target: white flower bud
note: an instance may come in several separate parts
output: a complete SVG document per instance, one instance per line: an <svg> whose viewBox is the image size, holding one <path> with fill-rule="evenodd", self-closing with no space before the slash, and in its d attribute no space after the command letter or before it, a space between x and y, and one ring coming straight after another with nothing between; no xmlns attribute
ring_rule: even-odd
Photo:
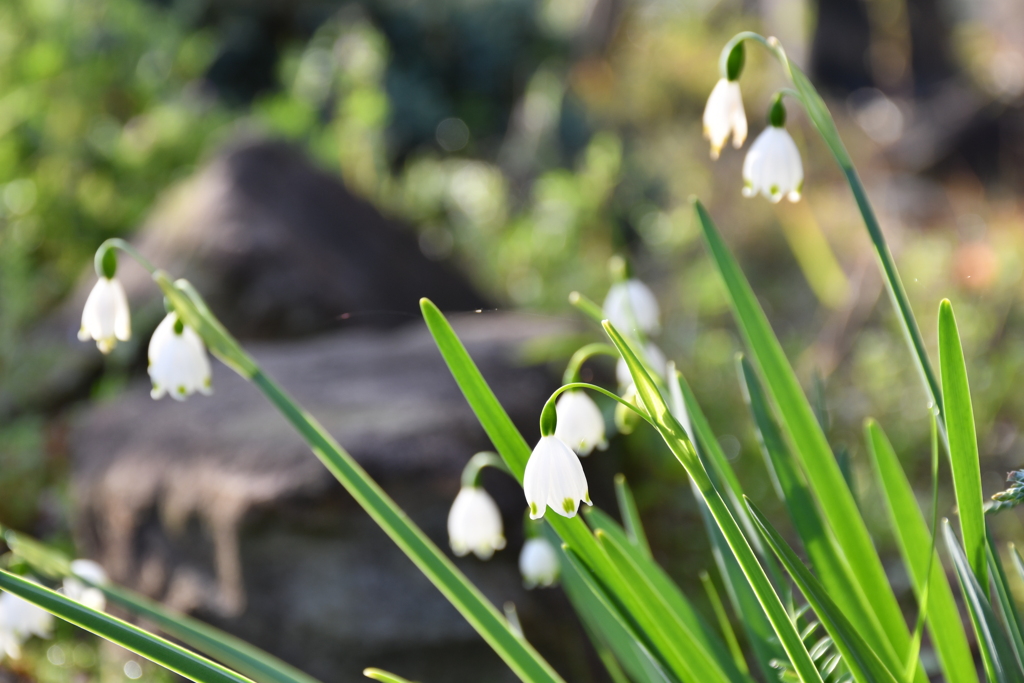
<svg viewBox="0 0 1024 683"><path fill-rule="evenodd" d="M148 352L149 362L148 370L153 386L151 394L154 399L160 399L167 392L176 400L183 400L196 391L207 395L211 393L211 370L204 343L196 332L179 321L176 313L169 313L159 325L151 338Z"/></svg>
<svg viewBox="0 0 1024 683"><path fill-rule="evenodd" d="M115 278L100 277L88 296L83 312L78 338L82 341L95 340L100 351L105 354L110 352L116 345L118 341L129 341L131 332L130 312L126 294L121 283Z"/></svg>
<svg viewBox="0 0 1024 683"><path fill-rule="evenodd" d="M804 177L803 168L800 154L790 134L784 128L769 125L757 138L748 152L743 164L744 197L753 197L760 193L776 203L786 196L793 203L800 200Z"/></svg>
<svg viewBox="0 0 1024 683"><path fill-rule="evenodd" d="M571 518L575 516L581 501L590 505L588 486L579 458L567 445L555 436L543 436L534 449L525 469L523 486L532 519L542 518L548 506L560 515Z"/></svg>
<svg viewBox="0 0 1024 683"><path fill-rule="evenodd" d="M560 395L556 403L557 424L554 435L581 456L588 456L595 447L604 451L608 446L605 434L605 421L600 409L590 396L585 391L567 391Z"/></svg>
<svg viewBox="0 0 1024 683"><path fill-rule="evenodd" d="M647 334L657 334L660 330L660 309L656 299L649 287L639 280L633 278L614 283L606 296L603 307L604 316L623 334L634 334L638 331Z"/></svg>
<svg viewBox="0 0 1024 683"><path fill-rule="evenodd" d="M478 487L464 486L458 493L450 510L447 523L450 545L454 553L460 557L472 552L485 561L496 551L506 547L501 516L496 503L486 491Z"/></svg>
<svg viewBox="0 0 1024 683"><path fill-rule="evenodd" d="M748 130L741 92L738 81L732 81L721 77L712 91L707 101L703 116L704 136L711 142L711 159L717 159L731 132L734 146L737 150L742 146L746 138Z"/></svg>
<svg viewBox="0 0 1024 683"><path fill-rule="evenodd" d="M90 584L101 585L107 583L108 579L106 572L98 563L85 559L77 559L71 562L72 576L65 577L63 581L63 591L66 596L96 610L103 611L106 605L105 596L100 589L86 583L82 579L86 579Z"/></svg>
<svg viewBox="0 0 1024 683"><path fill-rule="evenodd" d="M525 586L529 589L539 586L546 587L553 585L558 578L560 571L560 564L557 552L550 542L543 538L536 537L527 539L522 549L519 559L519 567Z"/></svg>

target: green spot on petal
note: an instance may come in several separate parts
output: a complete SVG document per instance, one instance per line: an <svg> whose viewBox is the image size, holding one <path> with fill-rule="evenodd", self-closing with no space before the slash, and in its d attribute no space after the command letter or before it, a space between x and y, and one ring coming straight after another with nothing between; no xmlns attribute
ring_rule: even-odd
<svg viewBox="0 0 1024 683"><path fill-rule="evenodd" d="M562 506L563 510L567 513L573 512L574 506L573 499L568 497L563 500Z"/></svg>
<svg viewBox="0 0 1024 683"><path fill-rule="evenodd" d="M538 509L536 503L531 502L530 505L530 511L533 516L537 515L538 511Z"/></svg>

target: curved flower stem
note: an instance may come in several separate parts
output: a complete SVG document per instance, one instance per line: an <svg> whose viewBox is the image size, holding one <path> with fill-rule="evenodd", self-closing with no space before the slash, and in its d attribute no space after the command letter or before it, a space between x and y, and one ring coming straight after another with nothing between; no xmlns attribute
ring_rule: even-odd
<svg viewBox="0 0 1024 683"><path fill-rule="evenodd" d="M830 150L844 175L857 203L880 264L891 301L898 312L901 326L930 400L937 407L939 432L945 443L946 435L941 389L927 353L920 330L889 248L862 182L840 137L833 118L820 95L800 68L790 62L778 39L765 37L752 32L741 32L732 38L724 47L720 57L720 68L723 73L729 53L740 41L751 40L761 44L777 58L796 89L792 94L799 100L812 123Z"/></svg>
<svg viewBox="0 0 1024 683"><path fill-rule="evenodd" d="M131 245L126 241L120 238L111 238L104 241L97 250L94 257L94 265L97 275L101 277L104 275L102 261L108 250L113 249L118 249L129 255L152 275L156 273L156 268Z"/></svg>
<svg viewBox="0 0 1024 683"><path fill-rule="evenodd" d="M614 393L601 387L592 384L579 382L573 382L564 385L555 390L544 405L541 414L541 428L542 434L545 433L545 422L546 416L553 414L555 402L558 396L568 390L581 389L588 389L605 395L613 399L634 412L654 427L655 424L647 413L641 410L636 406Z"/></svg>
<svg viewBox="0 0 1024 683"><path fill-rule="evenodd" d="M485 467L492 467L512 476L513 476L508 467L498 454L492 451L481 451L472 456L464 468L461 477L461 485L463 488L480 486L480 477L482 472Z"/></svg>
<svg viewBox="0 0 1024 683"><path fill-rule="evenodd" d="M590 358L599 355L611 356L617 359L619 355L615 348L607 344L598 342L585 345L574 353L569 362L563 375L563 383L567 384L579 381L579 372L583 363Z"/></svg>

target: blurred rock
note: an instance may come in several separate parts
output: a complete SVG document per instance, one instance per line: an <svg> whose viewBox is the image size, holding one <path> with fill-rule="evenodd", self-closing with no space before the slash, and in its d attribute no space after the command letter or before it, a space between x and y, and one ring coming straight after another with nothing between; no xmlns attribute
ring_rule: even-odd
<svg viewBox="0 0 1024 683"><path fill-rule="evenodd" d="M115 580L210 620L328 681L357 681L363 666L378 665L422 681L513 681L513 675L439 593L338 484L258 390L217 363L212 397L195 396L182 403L150 400L146 383L139 381L114 400L81 412L71 435L79 549L103 563ZM252 344L253 353L269 373L309 409L438 545L447 550L446 515L458 488L461 468L472 453L491 447L421 322L390 331L362 329L328 333L310 340ZM509 546L487 564L470 557L457 562L497 606L514 600L531 641L557 643L558 656L580 661L583 643L560 591L524 592L516 567L524 505L520 488L505 475L488 472L487 485L504 511ZM549 319L492 313L455 317L455 327L502 402L530 440L536 437L538 409L553 388L551 375L542 368L525 368L515 359L520 342L566 331L563 323Z"/></svg>
<svg viewBox="0 0 1024 683"><path fill-rule="evenodd" d="M414 231L382 216L372 205L352 195L337 178L319 169L301 152L285 143L245 142L228 148L193 177L170 191L132 242L157 267L192 281L231 332L242 339L294 337L349 324L393 325L419 317L418 299L426 295L445 310L475 310L486 305L465 280L444 264L428 259L420 252ZM34 355L0 392L0 417L31 409L51 409L84 393L104 361L93 345L77 341L82 306L96 278L90 267L67 304L32 333ZM118 272L127 290L133 313L133 341L116 349L111 361L124 365L141 356L149 335L163 314L162 298L146 272L124 256Z"/></svg>

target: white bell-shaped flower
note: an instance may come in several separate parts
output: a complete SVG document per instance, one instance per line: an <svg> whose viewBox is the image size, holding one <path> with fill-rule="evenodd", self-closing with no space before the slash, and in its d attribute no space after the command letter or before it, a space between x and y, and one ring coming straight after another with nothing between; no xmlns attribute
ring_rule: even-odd
<svg viewBox="0 0 1024 683"><path fill-rule="evenodd" d="M744 187L742 192L745 197L753 197L761 193L775 204L785 197L794 202L800 200L804 177L802 162L799 152L792 138L785 128L769 125L758 137L752 145L744 161L743 170Z"/></svg>
<svg viewBox="0 0 1024 683"><path fill-rule="evenodd" d="M748 129L740 87L738 81L721 78L714 87L707 101L703 116L704 135L711 143L711 159L717 159L731 133L734 147L738 149L742 146L746 138Z"/></svg>
<svg viewBox="0 0 1024 683"><path fill-rule="evenodd" d="M560 515L571 518L576 515L580 502L591 504L587 481L581 464L578 457L564 442L552 435L542 437L531 454L525 470L523 486L532 519L542 518L548 506Z"/></svg>
<svg viewBox="0 0 1024 683"><path fill-rule="evenodd" d="M154 399L160 399L167 393L177 400L183 400L196 391L207 395L212 394L210 365L203 342L196 332L179 321L177 314L172 312L168 314L156 329L151 339L148 352L149 364L148 370L153 386L151 394Z"/></svg>
<svg viewBox="0 0 1024 683"><path fill-rule="evenodd" d="M667 361L665 354L652 342L648 342L643 348L644 357L640 358L647 366L649 370L653 370L658 376L665 377ZM621 387L627 387L634 382L625 361L620 357L616 366L616 379Z"/></svg>
<svg viewBox="0 0 1024 683"><path fill-rule="evenodd" d="M543 587L549 587L557 580L560 572L560 564L557 552L550 542L543 538L536 537L525 540L519 559L519 568L526 588L531 589L538 586Z"/></svg>
<svg viewBox="0 0 1024 683"><path fill-rule="evenodd" d="M41 608L11 593L5 592L0 595L0 646L9 657L16 659L21 656L21 645L30 637L34 635L43 638L51 638L53 625L53 616Z"/></svg>
<svg viewBox="0 0 1024 683"><path fill-rule="evenodd" d="M472 486L463 486L457 495L450 510L447 523L450 545L454 553L460 557L472 552L485 561L496 551L505 547L501 514L494 500L483 488Z"/></svg>
<svg viewBox="0 0 1024 683"><path fill-rule="evenodd" d="M590 396L585 391L566 391L560 395L556 403L557 422L554 436L571 447L579 456L588 456L595 447L604 451L608 445L605 434L605 421L600 409Z"/></svg>
<svg viewBox="0 0 1024 683"><path fill-rule="evenodd" d="M657 334L660 330L660 310L657 300L649 287L639 280L632 278L612 284L605 299L603 309L605 317L623 334L634 334L638 331L645 334Z"/></svg>
<svg viewBox="0 0 1024 683"><path fill-rule="evenodd" d="M96 562L85 559L77 559L71 562L72 575L67 577L63 581L63 591L66 596L96 610L103 611L106 605L105 596L102 590L94 586L108 583L108 577L104 569Z"/></svg>
<svg viewBox="0 0 1024 683"><path fill-rule="evenodd" d="M131 332L130 311L125 291L118 278L100 277L88 296L83 312L78 338L82 341L95 340L100 351L105 354L110 352L116 345L118 341L129 341Z"/></svg>

